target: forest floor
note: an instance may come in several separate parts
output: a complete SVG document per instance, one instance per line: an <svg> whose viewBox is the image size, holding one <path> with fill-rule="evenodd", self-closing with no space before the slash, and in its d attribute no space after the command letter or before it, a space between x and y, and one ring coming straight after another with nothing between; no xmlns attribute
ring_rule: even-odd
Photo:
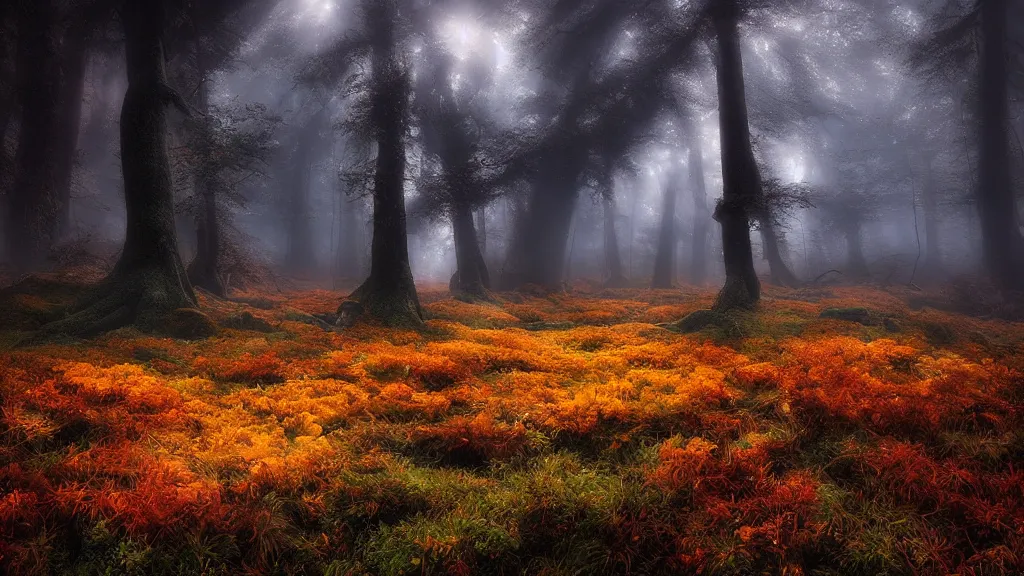
<svg viewBox="0 0 1024 576"><path fill-rule="evenodd" d="M14 348L13 322L0 335L0 567L13 574L761 574L1020 574L1024 569L1024 324L974 318L908 304L912 291L835 287L795 290L768 288L761 309L684 335L662 326L712 303L711 289L599 291L583 288L549 297L501 293L493 305L453 301L440 288L421 292L429 328L424 334L364 326L327 331L310 314L334 312L342 295L329 291L235 293L230 301L203 298L203 311L223 327L217 336L193 341L148 336L126 328L92 340ZM55 306L44 296L9 296L3 313L22 322Z"/></svg>

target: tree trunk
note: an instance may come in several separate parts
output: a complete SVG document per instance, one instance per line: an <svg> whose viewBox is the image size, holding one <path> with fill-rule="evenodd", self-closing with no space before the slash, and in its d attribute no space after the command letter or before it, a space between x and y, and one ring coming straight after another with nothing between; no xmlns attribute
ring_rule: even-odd
<svg viewBox="0 0 1024 576"><path fill-rule="evenodd" d="M393 27L397 9L392 0L382 0L374 8L384 12L372 20L384 23L374 34L371 80L373 88L371 118L376 130L378 147L374 183L373 233L370 276L354 294L369 315L387 325L420 327L424 322L411 270L409 257L404 190L406 158L403 138L409 98L408 78L399 63Z"/></svg>
<svg viewBox="0 0 1024 576"><path fill-rule="evenodd" d="M511 221L506 217L506 229L511 230L506 251L505 261L500 274L498 284L499 290L515 290L523 284L523 272L527 258L526 253L526 245L528 206L524 193L513 193L510 198L506 198L506 208L511 202Z"/></svg>
<svg viewBox="0 0 1024 576"><path fill-rule="evenodd" d="M550 174L535 183L530 195L530 200L522 219L517 222L513 247L503 277L502 284L505 289L516 289L528 284L542 287L549 290L562 290L565 268L566 254L577 194L575 179L558 173Z"/></svg>
<svg viewBox="0 0 1024 576"><path fill-rule="evenodd" d="M486 297L485 287L486 267L483 262L473 221L473 214L469 207L463 204L457 204L452 209L452 222L457 264L457 269L452 279L450 286L453 292L459 292L473 297L482 298Z"/></svg>
<svg viewBox="0 0 1024 576"><path fill-rule="evenodd" d="M769 216L761 217L760 230L765 258L769 263L772 284L794 288L799 286L800 282L787 265L783 257L779 237Z"/></svg>
<svg viewBox="0 0 1024 576"><path fill-rule="evenodd" d="M981 4L982 44L979 87L980 121L979 179L976 191L983 238L983 249L987 267L994 280L1005 290L1024 290L1024 246L1019 227L1016 204L1011 182L1008 133L1009 122L1008 73L1007 0L982 0Z"/></svg>
<svg viewBox="0 0 1024 576"><path fill-rule="evenodd" d="M288 200L288 219L287 223L288 245L286 261L288 270L293 274L302 275L308 274L316 270L316 265L311 226L312 220L309 208L309 201L311 181L311 174L320 138L320 132L326 120L328 109L324 106L314 114L302 128L293 158L290 182L290 194Z"/></svg>
<svg viewBox="0 0 1024 576"><path fill-rule="evenodd" d="M16 71L21 113L19 140L15 158L15 175L8 206L7 238L15 268L23 272L39 268L45 264L48 249L57 236L58 218L57 176L58 164L57 135L61 133L60 96L60 59L57 16L53 0L37 0L21 3L18 25L19 32Z"/></svg>
<svg viewBox="0 0 1024 576"><path fill-rule="evenodd" d="M161 39L164 29L163 13L158 3L126 2L120 15L124 30L128 86L120 116L121 159L127 217L126 237L120 258L108 278L77 306L76 311L65 319L47 326L43 331L88 335L133 323L144 329L158 329L166 325L167 314L175 309L196 307L197 300L188 280L178 253L174 226L173 193L166 138L166 106L171 102L180 103L180 98L167 86L164 66L165 58Z"/></svg>
<svg viewBox="0 0 1024 576"><path fill-rule="evenodd" d="M0 39L0 222L7 223L6 216L8 190L12 183L11 178L12 163L7 152L7 134L13 120L17 115L16 73L13 66L7 66L12 60L10 56L14 45L13 38L5 37ZM12 3L1 3L0 8L0 30L9 31L11 25L8 20L13 8ZM6 242L7 238L0 238L0 245ZM5 255L5 251L0 248L0 256Z"/></svg>
<svg viewBox="0 0 1024 576"><path fill-rule="evenodd" d="M659 238L655 256L652 284L653 289L671 289L673 284L676 240L675 227L676 198L678 194L678 174L674 169L668 176L669 180L664 187L661 220L659 231Z"/></svg>
<svg viewBox="0 0 1024 576"><path fill-rule="evenodd" d="M869 277L870 275L866 260L863 252L863 248L861 236L861 227L859 222L853 218L849 218L842 222L841 226L846 239L847 249L847 260L848 276L857 279L863 279Z"/></svg>
<svg viewBox="0 0 1024 576"><path fill-rule="evenodd" d="M72 179L75 167L82 114L82 102L88 58L88 36L91 30L80 30L76 25L69 31L63 48L62 83L60 101L60 130L56 144L56 156L55 192L58 210L57 235L63 236L69 233L71 228L71 197Z"/></svg>
<svg viewBox="0 0 1024 576"><path fill-rule="evenodd" d="M562 290L564 280L566 256L578 192L573 184L563 180L551 188L549 193L535 194L529 206L530 220L533 224L527 237L527 247L528 263L525 282L543 287L550 290Z"/></svg>
<svg viewBox="0 0 1024 576"><path fill-rule="evenodd" d="M359 244L361 226L359 205L355 199L349 200L342 198L340 202L342 211L339 238L337 269L337 276L341 279L350 280L358 278L363 272L360 268L360 258L364 248Z"/></svg>
<svg viewBox="0 0 1024 576"><path fill-rule="evenodd" d="M216 193L212 171L217 169L210 160L203 158L194 185L196 194L201 201L197 209L196 220L196 253L187 270L189 279L193 286L202 288L219 297L226 296L227 288L221 280L219 264L221 250L220 217L218 213ZM197 92L196 108L205 114L209 113L209 84L206 80L207 72L200 62L199 77L201 83ZM197 143L201 153L207 153L212 151L211 143L205 140L211 137L208 126L201 126L198 137L205 139Z"/></svg>
<svg viewBox="0 0 1024 576"><path fill-rule="evenodd" d="M486 223L487 219L486 212L486 208L482 207L476 212L476 229L478 233L479 245L479 250L482 258L486 261L487 247L487 228Z"/></svg>
<svg viewBox="0 0 1024 576"><path fill-rule="evenodd" d="M940 276L943 267L940 249L939 217L938 212L938 193L932 173L932 156L926 156L924 160L923 205L926 242L926 254L924 266L928 275L933 278Z"/></svg>
<svg viewBox="0 0 1024 576"><path fill-rule="evenodd" d="M714 217L721 223L726 281L715 302L714 309L721 311L737 308L750 308L756 305L760 296L760 284L754 268L750 238L749 206L760 193L760 177L751 146L748 122L739 34L737 24L739 13L734 0L720 0L713 18L717 36L718 54L717 78L723 173L723 197L716 208Z"/></svg>
<svg viewBox="0 0 1024 576"><path fill-rule="evenodd" d="M623 271L623 267L616 229L617 210L614 191L610 183L606 183L602 192L604 227L604 240L605 266L608 277L606 287L623 287L628 283Z"/></svg>
<svg viewBox="0 0 1024 576"><path fill-rule="evenodd" d="M689 179L693 193L694 205L693 228L693 239L690 276L690 282L696 285L703 285L707 275L708 229L711 216L707 206L705 179L703 164L701 141L701 136L695 123L690 119L688 123L688 131L690 135L689 162Z"/></svg>

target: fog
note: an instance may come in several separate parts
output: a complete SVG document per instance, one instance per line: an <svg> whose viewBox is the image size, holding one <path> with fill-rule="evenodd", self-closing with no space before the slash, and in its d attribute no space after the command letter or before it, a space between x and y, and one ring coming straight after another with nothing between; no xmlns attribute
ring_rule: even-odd
<svg viewBox="0 0 1024 576"><path fill-rule="evenodd" d="M194 287L221 294L255 284L375 290L393 302L409 270L416 284L450 284L453 291L513 290L529 285L561 290L578 282L636 287L715 286L747 283L741 304L757 300L749 280L795 287L824 282L937 287L968 277L985 279L1002 291L1024 289L1024 243L1021 239L1024 108L1024 4L1002 0L731 0L725 1L495 0L221 0L187 8L169 2L157 24L99 1L3 8L2 164L5 279L66 266L93 266L105 273L121 258L133 215L126 209L125 120L126 89L147 81L144 72L129 74L135 19L157 31L169 96L155 113L164 123L178 256ZM139 182L141 198L160 193L158 184Z"/></svg>

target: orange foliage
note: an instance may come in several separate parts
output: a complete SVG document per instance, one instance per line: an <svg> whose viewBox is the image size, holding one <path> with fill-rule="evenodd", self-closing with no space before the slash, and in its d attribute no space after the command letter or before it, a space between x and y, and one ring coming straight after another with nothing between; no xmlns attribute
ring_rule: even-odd
<svg viewBox="0 0 1024 576"><path fill-rule="evenodd" d="M607 551L601 570L621 574L646 557L670 573L800 573L811 557L846 575L862 568L850 555L882 546L870 506L909 515L913 544L896 544L877 572L1009 574L1023 565L1024 471L1019 464L1024 343L1021 325L965 318L935 311L911 312L897 296L867 289L769 290L758 320L764 331L725 345L701 334L681 335L656 326L711 302L710 291L599 291L595 295L501 296L496 304L466 304L432 292L425 300L430 329L422 333L365 325L329 332L302 314L334 312L338 293L242 294L243 302L209 302L215 320L254 310L278 332L227 330L219 337L190 343L120 331L82 345L52 344L0 354L0 567L12 573L57 570L46 564L57 528L77 523L105 524L120 538L179 549L213 534L227 535L240 547L231 569L262 573L287 564L292 573L321 573L332 558L360 558L359 572L386 571L372 559L393 549L416 556L400 573L444 571L529 573L510 559L554 552L548 543L575 529ZM898 318L903 332L817 318L823 307L864 306ZM935 324L967 326L943 344L927 331ZM569 455L584 463L579 470L548 470L545 463ZM460 466L455 485L441 490L427 481ZM362 548L383 533L394 539L371 554ZM772 331L798 323L803 332Z"/></svg>

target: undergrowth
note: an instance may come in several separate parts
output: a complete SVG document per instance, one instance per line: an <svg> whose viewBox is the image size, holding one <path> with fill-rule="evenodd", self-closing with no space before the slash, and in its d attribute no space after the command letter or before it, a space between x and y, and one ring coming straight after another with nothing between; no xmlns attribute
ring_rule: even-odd
<svg viewBox="0 0 1024 576"><path fill-rule="evenodd" d="M337 293L243 294L231 301L204 301L204 311L224 326L247 312L258 330L223 328L216 337L195 341L164 339L126 329L89 341L0 351L0 567L12 574L773 574L947 574L998 575L1024 572L1024 326L905 306L900 295L862 288L806 292L771 289L758 312L731 320L736 330L679 334L659 325L711 304L713 293L624 290L536 297L501 294L495 303L463 303L433 292L424 295L427 332L396 331L365 324L336 333L301 318L336 309ZM873 326L821 316L824 309L865 308L891 322Z"/></svg>

